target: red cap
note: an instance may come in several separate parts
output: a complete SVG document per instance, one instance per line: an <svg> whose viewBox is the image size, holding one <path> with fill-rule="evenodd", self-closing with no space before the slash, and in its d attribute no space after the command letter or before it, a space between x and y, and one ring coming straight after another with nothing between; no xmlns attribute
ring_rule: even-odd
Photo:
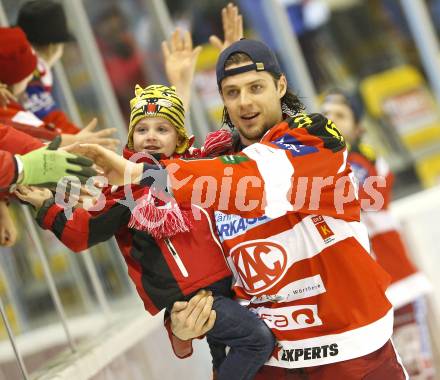
<svg viewBox="0 0 440 380"><path fill-rule="evenodd" d="M31 74L35 70L37 62L37 58L23 31L17 27L11 28L0 28L0 82L10 85L20 82Z"/></svg>

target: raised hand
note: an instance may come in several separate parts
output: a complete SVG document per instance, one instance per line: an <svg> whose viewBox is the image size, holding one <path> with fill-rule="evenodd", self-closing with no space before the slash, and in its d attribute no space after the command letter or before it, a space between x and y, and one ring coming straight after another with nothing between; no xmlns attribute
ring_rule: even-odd
<svg viewBox="0 0 440 380"><path fill-rule="evenodd" d="M164 58L165 69L167 77L171 85L175 86L177 91L183 102L185 109L187 110L189 106L191 90L197 59L201 50L200 46L193 48L193 44L191 34L187 31L182 32L180 29L176 29L167 41L162 41L162 50Z"/></svg>
<svg viewBox="0 0 440 380"><path fill-rule="evenodd" d="M0 84L0 107L4 108L11 102L16 102L17 100L15 96L10 92L5 84L1 83Z"/></svg>
<svg viewBox="0 0 440 380"><path fill-rule="evenodd" d="M117 139L109 137L116 132L116 128L107 128L99 131L95 131L97 124L97 120L95 117L90 123L81 130L78 134L72 135L63 134L61 146L66 146L75 143L88 143L97 144L102 146L108 149L115 150L121 141Z"/></svg>
<svg viewBox="0 0 440 380"><path fill-rule="evenodd" d="M221 14L223 27L224 37L223 41L218 37L214 35L210 36L209 41L214 47L222 51L228 47L234 42L240 40L243 36L243 20L242 16L239 12L238 7L230 3L225 7L223 8Z"/></svg>

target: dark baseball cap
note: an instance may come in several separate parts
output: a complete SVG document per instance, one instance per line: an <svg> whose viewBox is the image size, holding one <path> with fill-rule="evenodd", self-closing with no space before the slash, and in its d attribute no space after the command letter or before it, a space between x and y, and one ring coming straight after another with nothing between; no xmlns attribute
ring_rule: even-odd
<svg viewBox="0 0 440 380"><path fill-rule="evenodd" d="M20 8L17 20L17 26L22 28L31 44L42 45L47 45L53 43L61 43L73 41L75 37L68 31L66 16L63 8L61 4L51 0L33 0L27 2Z"/></svg>
<svg viewBox="0 0 440 380"><path fill-rule="evenodd" d="M217 62L216 68L217 82L219 89L222 81L225 77L242 73L254 70L259 71L265 71L280 75L282 74L282 71L275 55L271 49L261 41L246 39L244 38L232 44L221 53ZM229 57L236 53L243 53L249 56L252 63L248 65L230 69L225 69L225 64Z"/></svg>

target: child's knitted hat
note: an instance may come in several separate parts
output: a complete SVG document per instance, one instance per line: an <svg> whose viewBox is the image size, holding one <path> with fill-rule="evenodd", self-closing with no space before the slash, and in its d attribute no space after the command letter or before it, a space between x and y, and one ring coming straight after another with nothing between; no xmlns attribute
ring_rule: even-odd
<svg viewBox="0 0 440 380"><path fill-rule="evenodd" d="M129 149L133 149L133 136L135 125L142 119L148 117L161 117L169 121L176 128L179 138L178 144L175 151L176 153L181 154L185 152L189 146L189 138L184 127L185 115L183 104L181 100L176 93L175 87L169 87L162 85L151 85L143 89L138 85L135 86L135 96L130 102L131 111L127 145Z"/></svg>

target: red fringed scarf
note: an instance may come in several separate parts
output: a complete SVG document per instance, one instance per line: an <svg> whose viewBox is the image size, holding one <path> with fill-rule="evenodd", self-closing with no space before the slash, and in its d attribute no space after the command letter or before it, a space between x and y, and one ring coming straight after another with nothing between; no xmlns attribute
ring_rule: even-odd
<svg viewBox="0 0 440 380"><path fill-rule="evenodd" d="M134 200L135 203L131 211L131 216L128 227L148 232L152 236L157 239L161 239L173 236L178 233L190 231L191 225L190 208L180 207L170 195L166 194L155 194L148 188L138 185L130 185L123 187L115 187L109 188L106 192L107 199L111 198L115 200ZM136 153L125 147L123 153L124 158L129 159ZM136 159L136 162L156 163L147 156ZM163 158L159 156L158 161Z"/></svg>
<svg viewBox="0 0 440 380"><path fill-rule="evenodd" d="M112 189L111 196L115 198L126 199L126 192L129 188L136 203L135 207L131 211L131 216L128 227L147 232L157 239L161 239L173 236L181 232L186 232L190 231L192 218L190 213L192 212L191 207L179 206L175 200L169 194L156 194L152 193L151 189L136 185L132 185L127 188L121 187ZM184 154L180 155L175 154L172 158L190 158L216 156L229 151L232 143L231 132L224 130L219 130L208 134L203 148L199 149L190 147ZM137 153L125 147L123 154L124 158L129 159ZM146 156L135 161L139 162L156 163ZM191 136L190 141L190 146L192 145L195 137ZM159 157L158 161L162 158L166 157Z"/></svg>

